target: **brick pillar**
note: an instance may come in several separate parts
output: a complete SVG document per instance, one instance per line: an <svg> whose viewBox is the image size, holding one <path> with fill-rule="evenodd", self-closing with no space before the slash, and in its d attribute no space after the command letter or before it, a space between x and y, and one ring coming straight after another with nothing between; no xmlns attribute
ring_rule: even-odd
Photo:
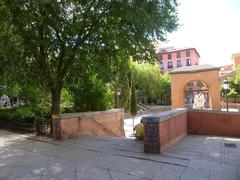
<svg viewBox="0 0 240 180"><path fill-rule="evenodd" d="M151 122L145 122L144 125L144 152L147 153L160 153L160 143L159 138L159 122L153 122L149 121Z"/></svg>

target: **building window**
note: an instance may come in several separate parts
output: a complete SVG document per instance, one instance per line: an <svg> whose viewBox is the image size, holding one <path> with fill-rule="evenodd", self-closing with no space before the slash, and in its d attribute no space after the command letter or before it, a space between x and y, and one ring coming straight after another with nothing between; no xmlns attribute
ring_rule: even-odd
<svg viewBox="0 0 240 180"><path fill-rule="evenodd" d="M168 60L171 60L172 59L172 55L170 54L168 54Z"/></svg>
<svg viewBox="0 0 240 180"><path fill-rule="evenodd" d="M187 66L191 66L191 59L189 58L186 59L186 64Z"/></svg>
<svg viewBox="0 0 240 180"><path fill-rule="evenodd" d="M172 61L168 61L168 69L172 69L173 67L173 65Z"/></svg>
<svg viewBox="0 0 240 180"><path fill-rule="evenodd" d="M177 52L177 58L181 58L181 52Z"/></svg>
<svg viewBox="0 0 240 180"><path fill-rule="evenodd" d="M181 60L177 60L177 67L182 67L182 63Z"/></svg>
<svg viewBox="0 0 240 180"><path fill-rule="evenodd" d="M190 57L190 50L187 50L186 53L186 57Z"/></svg>
<svg viewBox="0 0 240 180"><path fill-rule="evenodd" d="M160 61L160 70L163 70L164 68L163 63L164 62Z"/></svg>

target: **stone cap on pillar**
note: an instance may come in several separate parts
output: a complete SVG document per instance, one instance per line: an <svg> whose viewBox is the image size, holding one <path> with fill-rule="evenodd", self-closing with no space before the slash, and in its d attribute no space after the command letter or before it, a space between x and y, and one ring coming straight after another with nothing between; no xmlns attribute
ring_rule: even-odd
<svg viewBox="0 0 240 180"><path fill-rule="evenodd" d="M156 113L153 114L148 116L142 117L141 122L141 123L156 122L162 122L167 120L171 118L187 112L187 109L185 108L178 108L174 109L162 112Z"/></svg>

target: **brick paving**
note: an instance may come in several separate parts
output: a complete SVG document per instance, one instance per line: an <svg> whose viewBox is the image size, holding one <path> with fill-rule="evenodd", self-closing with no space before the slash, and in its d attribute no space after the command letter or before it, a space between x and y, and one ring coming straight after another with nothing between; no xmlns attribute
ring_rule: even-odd
<svg viewBox="0 0 240 180"><path fill-rule="evenodd" d="M173 180L239 180L240 166L240 139L220 137L198 136L194 136L188 135L180 142L162 154L143 154L143 142L130 139L106 137L84 136L77 138L64 141L57 141L46 138L33 137L28 135L22 135L2 130L0 130L0 180L20 179L37 180L62 179L76 180L74 179L86 180ZM237 147L226 147L224 143L234 143Z"/></svg>

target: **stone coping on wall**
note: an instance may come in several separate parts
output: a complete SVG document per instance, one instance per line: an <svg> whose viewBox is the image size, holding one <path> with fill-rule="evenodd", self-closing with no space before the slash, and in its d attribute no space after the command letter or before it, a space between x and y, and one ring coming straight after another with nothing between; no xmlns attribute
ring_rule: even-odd
<svg viewBox="0 0 240 180"><path fill-rule="evenodd" d="M103 115L110 114L116 112L124 112L124 109L109 109L111 110L102 111L98 111L86 112L72 113L60 114L60 117L62 120L72 118L81 117L90 116Z"/></svg>
<svg viewBox="0 0 240 180"><path fill-rule="evenodd" d="M185 108L178 108L174 109L166 111L153 114L149 116L143 117L142 116L141 123L152 122L162 122L167 120L173 117L177 116L186 112L187 112L187 109Z"/></svg>
<svg viewBox="0 0 240 180"><path fill-rule="evenodd" d="M225 111L213 110L208 110L194 109L189 109L186 111L190 112L194 112L209 113L226 114L227 115L228 114L235 115L239 115L240 113L240 112L236 112L228 111L229 112Z"/></svg>

